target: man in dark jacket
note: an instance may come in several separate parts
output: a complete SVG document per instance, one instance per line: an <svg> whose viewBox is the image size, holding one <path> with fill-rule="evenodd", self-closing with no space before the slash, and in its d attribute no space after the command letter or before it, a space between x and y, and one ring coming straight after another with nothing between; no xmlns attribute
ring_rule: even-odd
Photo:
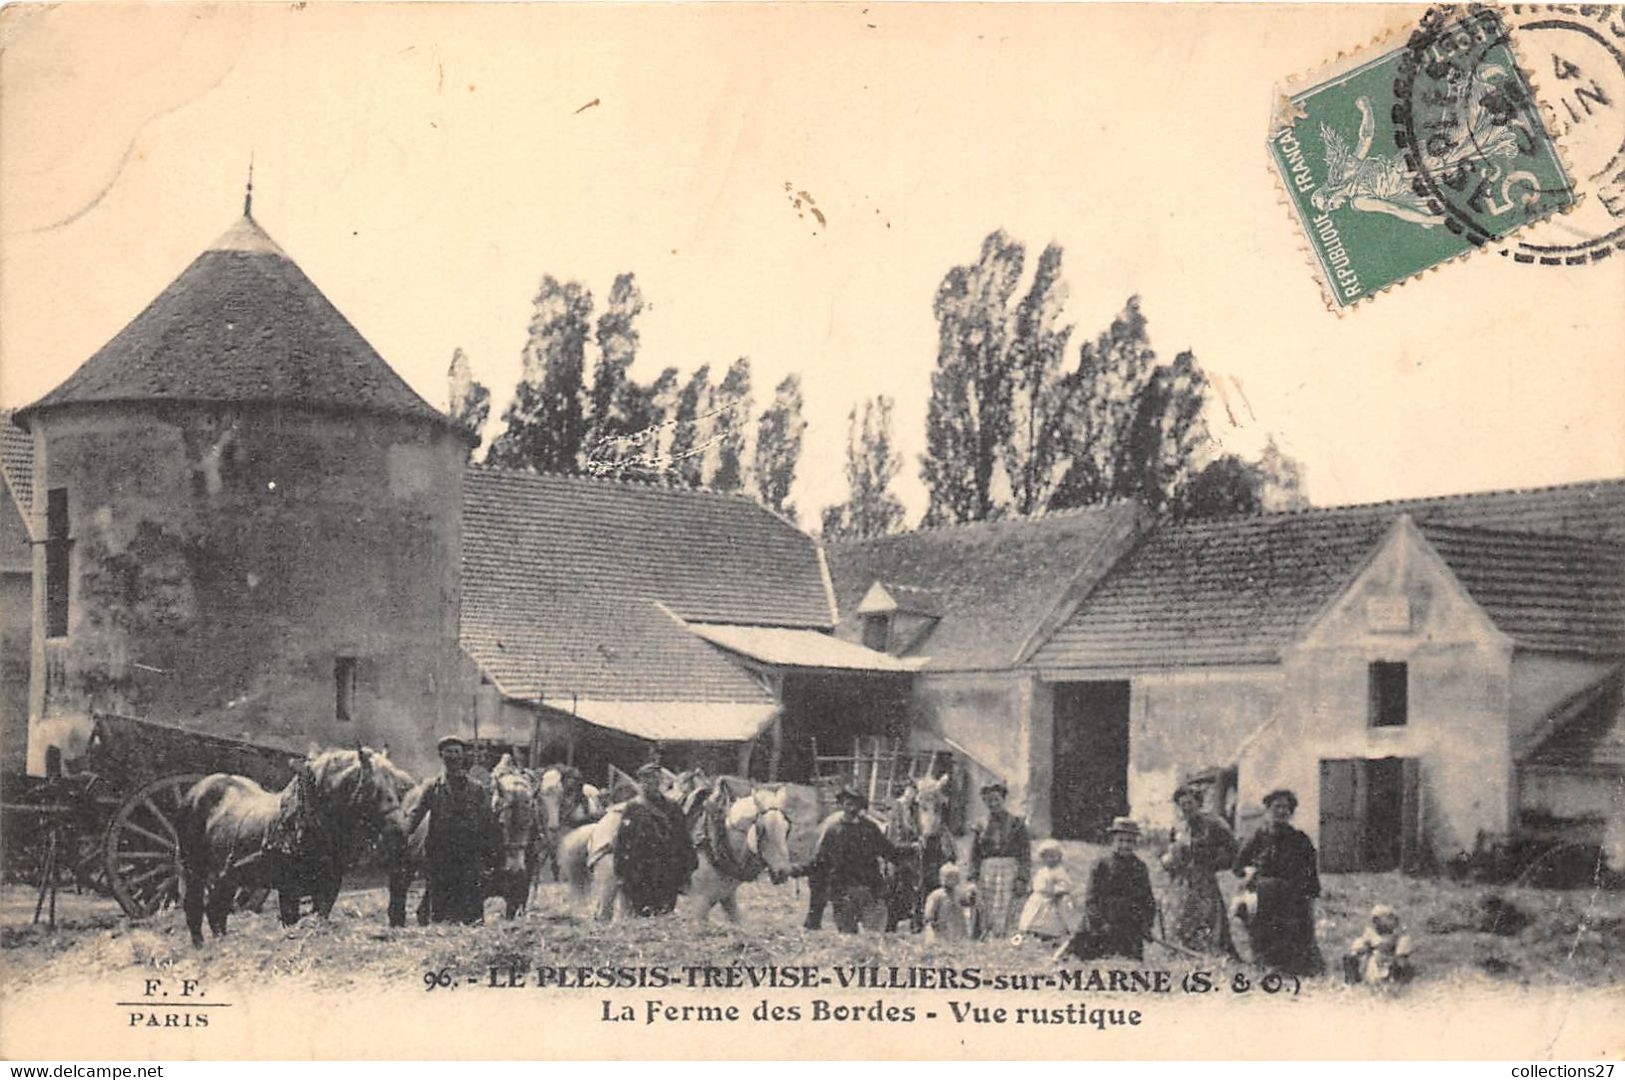
<svg viewBox="0 0 1625 1080"><path fill-rule="evenodd" d="M813 875L823 880L825 891L833 905L837 929L844 934L858 931L861 914L885 894L880 859L896 862L913 852L913 847L893 845L864 813L868 800L855 790L843 789L838 796L842 817L824 827L814 859L793 871L798 876Z"/></svg>
<svg viewBox="0 0 1625 1080"><path fill-rule="evenodd" d="M1112 955L1142 960L1144 942L1151 939L1157 910L1147 868L1134 852L1139 838L1139 825L1130 818L1117 817L1108 831L1113 850L1095 862L1090 875L1084 909L1084 924L1066 950L1086 961Z"/></svg>
<svg viewBox="0 0 1625 1080"><path fill-rule="evenodd" d="M631 909L640 916L667 914L675 909L678 896L687 887L699 860L682 809L662 793L663 773L659 765L648 763L637 771L639 793L622 808L622 819L616 839L615 861L624 894Z"/></svg>
<svg viewBox="0 0 1625 1080"><path fill-rule="evenodd" d="M430 921L476 923L483 919L485 873L500 843L497 825L490 806L490 793L469 778L467 744L456 736L446 736L437 745L445 772L428 786L408 816L407 827L409 837L428 818L424 852L428 885L427 901Z"/></svg>

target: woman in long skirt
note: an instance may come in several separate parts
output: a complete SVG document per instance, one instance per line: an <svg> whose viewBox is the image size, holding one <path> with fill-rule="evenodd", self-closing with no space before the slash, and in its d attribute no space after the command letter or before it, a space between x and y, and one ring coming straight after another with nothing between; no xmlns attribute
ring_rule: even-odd
<svg viewBox="0 0 1625 1080"><path fill-rule="evenodd" d="M1009 791L1002 783L995 781L984 786L980 792L988 810L988 820L976 828L971 850L970 880L977 884L980 936L996 939L1009 936L1021 900L1029 890L1031 878L1031 844L1024 821L1008 812L1004 805Z"/></svg>
<svg viewBox="0 0 1625 1080"><path fill-rule="evenodd" d="M1256 909L1247 922L1253 961L1268 968L1299 975L1318 975L1325 969L1316 938L1313 902L1320 894L1315 848L1307 836L1288 823L1298 804L1294 792L1278 789L1263 797L1268 820L1243 846L1235 863L1235 872L1247 880L1246 888L1256 893Z"/></svg>
<svg viewBox="0 0 1625 1080"><path fill-rule="evenodd" d="M1175 790L1173 799L1180 812L1180 822L1172 831L1170 846L1161 861L1171 880L1170 931L1176 943L1198 953L1239 958L1232 942L1224 900L1216 878L1217 871L1230 867L1236 856L1236 842L1231 830L1217 817L1202 811L1200 790L1187 784Z"/></svg>

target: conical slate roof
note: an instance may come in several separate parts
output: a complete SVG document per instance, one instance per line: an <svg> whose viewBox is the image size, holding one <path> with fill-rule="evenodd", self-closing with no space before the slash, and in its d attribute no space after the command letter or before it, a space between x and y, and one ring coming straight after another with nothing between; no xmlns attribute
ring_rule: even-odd
<svg viewBox="0 0 1625 1080"><path fill-rule="evenodd" d="M165 401L282 403L327 409L344 408L451 424L450 420L418 396L246 212L128 325L51 392L16 414L24 427L32 414L62 405L98 402Z"/></svg>

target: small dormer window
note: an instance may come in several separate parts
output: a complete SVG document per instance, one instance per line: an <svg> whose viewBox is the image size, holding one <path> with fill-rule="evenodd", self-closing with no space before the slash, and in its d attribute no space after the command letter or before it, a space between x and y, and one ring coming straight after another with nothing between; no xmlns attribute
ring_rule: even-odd
<svg viewBox="0 0 1625 1080"><path fill-rule="evenodd" d="M891 619L890 613L879 613L863 615L862 642L865 647L876 651L885 652L889 650Z"/></svg>

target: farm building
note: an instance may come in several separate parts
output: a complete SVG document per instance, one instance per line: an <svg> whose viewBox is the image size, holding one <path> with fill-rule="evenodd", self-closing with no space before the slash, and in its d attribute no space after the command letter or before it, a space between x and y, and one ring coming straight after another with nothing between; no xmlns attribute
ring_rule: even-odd
<svg viewBox="0 0 1625 1080"><path fill-rule="evenodd" d="M1439 860L1513 832L1539 832L1617 844L1625 793L1617 692L1625 633L1625 482L1601 482L1522 492L1493 493L1183 523L1106 527L1118 508L936 530L831 547L829 557L844 615L842 635L879 644L888 605L904 631L890 642L899 656L925 658L909 708L920 738L947 735L1004 780L1037 829L1065 837L1096 837L1113 815L1130 812L1153 825L1171 821L1170 793L1179 779L1196 774L1235 776L1244 814L1273 786L1290 786L1301 796L1299 823L1318 839L1328 869L1380 868ZM1055 565L1042 561L1092 530L1100 542ZM1009 622L1007 603L1026 617L1019 629ZM1010 596L994 586L1008 579L1023 596Z"/></svg>
<svg viewBox="0 0 1625 1080"><path fill-rule="evenodd" d="M48 746L75 757L88 734L92 710L125 711L302 750L310 743L393 742L411 767L431 763L433 734L457 720L461 488L469 435L416 395L257 224L246 212L130 323L56 388L12 418L31 438L32 587L28 701L30 771L41 771Z"/></svg>
<svg viewBox="0 0 1625 1080"><path fill-rule="evenodd" d="M29 668L32 628L32 589L33 557L29 527L32 516L32 440L12 424L10 414L0 413L0 508L0 771L11 773L23 771L26 761Z"/></svg>
<svg viewBox="0 0 1625 1080"><path fill-rule="evenodd" d="M310 744L388 743L397 762L418 773L435 769L434 738L448 730L601 770L660 758L764 775L806 775L816 745L901 736L910 664L831 637L836 615L821 552L811 538L744 497L467 467L470 437L415 394L244 209L245 215L105 346L45 397L6 419L0 541L5 607L0 662L6 768L43 772L50 747L73 759L82 749L95 711L123 712L300 751Z"/></svg>
<svg viewBox="0 0 1625 1080"><path fill-rule="evenodd" d="M693 766L764 777L806 777L816 747L846 746L860 736L900 738L905 730L910 663L831 637L837 615L821 552L810 537L748 498L705 491L475 467L467 473L464 501L462 643L472 669L465 735L529 751L539 760L572 760L597 777L610 762L626 770L654 756L675 769Z"/></svg>
<svg viewBox="0 0 1625 1080"><path fill-rule="evenodd" d="M1166 824L1173 784L1192 773L1222 778L1245 816L1268 787L1292 786L1329 870L1428 864L1512 833L1625 846L1625 480L1183 523L1158 519L1131 503L828 545L741 496L468 466L470 436L417 396L247 214L56 390L14 415L0 442L0 722L8 769L42 770L50 746L76 756L94 711L119 711L273 745L384 743L414 772L434 769L433 738L450 730L542 760L571 759L595 775L647 761L803 781L842 757L877 782L889 746L891 769L953 768L966 787L999 778L1039 834L1094 838L1116 813Z"/></svg>

